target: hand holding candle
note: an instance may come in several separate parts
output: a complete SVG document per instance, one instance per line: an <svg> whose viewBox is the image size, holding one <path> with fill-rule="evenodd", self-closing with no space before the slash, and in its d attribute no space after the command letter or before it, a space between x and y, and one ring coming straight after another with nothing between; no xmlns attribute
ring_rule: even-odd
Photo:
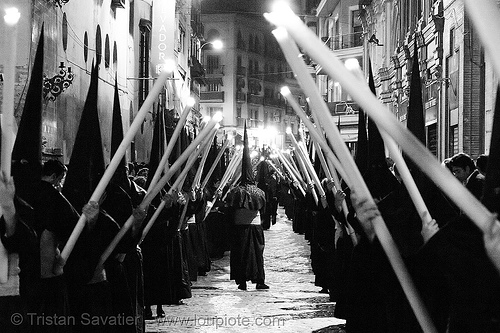
<svg viewBox="0 0 500 333"><path fill-rule="evenodd" d="M5 178L10 178L11 172L11 159L14 140L14 111L15 105L14 101L15 91L15 75L17 56L17 24L20 18L20 14L17 8L8 8L4 17L6 32L4 37L7 41L5 45L8 45L9 49L3 63L4 78L3 87L2 113L1 124L2 131L1 154L1 170ZM6 283L9 279L9 258L6 250L0 240L0 283Z"/></svg>
<svg viewBox="0 0 500 333"><path fill-rule="evenodd" d="M278 27L273 33L281 47L285 56L302 88L311 100L312 110L316 115L318 120L322 123L328 139L334 148L339 159L342 163L352 185L350 189L356 191L360 200L370 205L375 204L364 181L340 135L325 103L316 87L315 83L303 61L298 57L299 51L297 45L290 40L287 30ZM437 332L418 294L394 241L381 217L375 217L371 222L373 229L389 260L420 324L425 332ZM296 26L305 26L301 20L288 8L287 11L265 15L271 22L291 30ZM369 89L358 89L363 86L360 80L353 75L337 60L336 65L343 67L348 77L351 86L364 94L369 94L376 100ZM310 39L319 40L313 32L306 27L307 32L302 29L293 36L307 44ZM370 104L362 107L370 108ZM319 62L325 67L325 63ZM349 91L352 95L355 93Z"/></svg>

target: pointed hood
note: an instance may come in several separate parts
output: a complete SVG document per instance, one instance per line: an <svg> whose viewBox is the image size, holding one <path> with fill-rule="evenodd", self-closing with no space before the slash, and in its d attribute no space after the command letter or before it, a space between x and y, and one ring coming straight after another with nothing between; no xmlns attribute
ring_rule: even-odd
<svg viewBox="0 0 500 333"><path fill-rule="evenodd" d="M115 75L114 98L112 120L111 143L110 157L113 158L120 145L123 140L123 128L121 110L118 87L117 78ZM127 185L125 184L121 184L127 175L126 170L126 161L125 156L122 159L115 172L115 176L120 180L120 185Z"/></svg>
<svg viewBox="0 0 500 333"><path fill-rule="evenodd" d="M150 159L148 165L149 168L147 180L145 186L146 190L148 188L157 169L162 156L165 149L164 144L165 139L164 136L164 130L165 124L163 112L158 108L157 114L154 125L153 135L150 153Z"/></svg>
<svg viewBox="0 0 500 333"><path fill-rule="evenodd" d="M103 174L105 169L101 135L98 112L98 66L92 65L91 79L87 97L82 113L80 122L72 152L65 183L63 189L63 193L79 212L88 201Z"/></svg>
<svg viewBox="0 0 500 333"><path fill-rule="evenodd" d="M358 112L358 135L357 148L355 158L355 162L362 175L366 171L368 164L368 139L366 129L366 115L364 111L360 108Z"/></svg>
<svg viewBox="0 0 500 333"><path fill-rule="evenodd" d="M412 66L410 86L409 99L407 114L407 129L424 145L426 145L426 140L425 125L424 112L422 91L420 74L418 52L417 44L415 41L414 53L412 59ZM428 185L429 181L425 179L425 176L414 163L411 159L404 155L406 162L417 185L421 188Z"/></svg>
<svg viewBox="0 0 500 333"><path fill-rule="evenodd" d="M202 177L204 180L209 170L215 161L216 158L218 154L217 143L217 135L215 135L214 138L213 142L211 146L208 154L207 159L203 168ZM211 176L211 179L217 179L218 174L219 170L217 170L219 164L218 163L215 169ZM213 181L209 180L208 184L213 184ZM211 187L211 185L208 186Z"/></svg>
<svg viewBox="0 0 500 333"><path fill-rule="evenodd" d="M385 152L384 143L380 133L375 123L369 118L368 121L368 165L381 164L385 164ZM376 94L373 73L371 63L369 65L369 85L370 89L375 96Z"/></svg>
<svg viewBox="0 0 500 333"><path fill-rule="evenodd" d="M40 179L41 173L41 160L42 138L41 132L42 124L43 77L44 39L44 25L42 25L39 40L31 74L30 82L28 87L23 110L12 152L13 167L12 168L12 174L16 181L16 185L18 194L24 197L24 187Z"/></svg>
<svg viewBox="0 0 500 333"><path fill-rule="evenodd" d="M240 183L238 186L232 188L227 195L226 201L229 206L237 209L242 208L253 210L261 210L265 205L265 193L255 185L255 180L254 180L248 144L248 139L246 127L246 122L244 123L243 152Z"/></svg>
<svg viewBox="0 0 500 333"><path fill-rule="evenodd" d="M493 120L490 148L486 171L485 184L483 190L482 202L492 212L500 213L500 86L497 90L495 109Z"/></svg>
<svg viewBox="0 0 500 333"><path fill-rule="evenodd" d="M393 191L399 186L399 182L389 169L386 162L384 143L380 133L375 123L369 118L368 121L368 163L367 168L363 176L372 196L375 198L383 198ZM373 94L376 95L373 73L371 63L369 65L369 87Z"/></svg>
<svg viewBox="0 0 500 333"><path fill-rule="evenodd" d="M254 184L255 182L253 175L252 167L249 149L248 144L248 138L246 126L246 122L245 120L244 127L243 149L242 168L242 173L240 182L242 186L243 185L250 184Z"/></svg>
<svg viewBox="0 0 500 333"><path fill-rule="evenodd" d="M425 124L423 103L421 82L419 66L418 50L415 42L415 48L412 63L412 67L408 109L407 114L407 129L411 132L425 145L426 140L425 129Z"/></svg>

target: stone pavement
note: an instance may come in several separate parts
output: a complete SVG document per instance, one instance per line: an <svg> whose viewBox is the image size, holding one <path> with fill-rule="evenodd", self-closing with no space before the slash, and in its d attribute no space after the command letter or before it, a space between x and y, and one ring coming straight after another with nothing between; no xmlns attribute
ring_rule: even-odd
<svg viewBox="0 0 500 333"><path fill-rule="evenodd" d="M167 317L147 321L147 332L276 332L343 332L344 321L333 316L335 303L329 302L328 294L319 294L319 287L314 286L314 276L311 270L309 257L310 251L304 236L293 233L290 221L285 217L283 209L279 209L277 223L264 233L266 243L264 253L265 261L266 283L270 286L270 290L256 290L255 285L250 283L247 291L238 290L234 281L229 281L229 253L212 263L212 269L207 276L199 277L192 287L192 298L184 300L184 305L162 306ZM156 310L153 305L153 315Z"/></svg>

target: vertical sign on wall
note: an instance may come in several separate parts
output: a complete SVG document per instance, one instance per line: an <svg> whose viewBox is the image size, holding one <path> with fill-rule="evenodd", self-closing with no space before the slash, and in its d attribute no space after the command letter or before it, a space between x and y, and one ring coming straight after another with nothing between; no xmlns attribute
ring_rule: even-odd
<svg viewBox="0 0 500 333"><path fill-rule="evenodd" d="M175 14L176 0L154 0L153 5L152 37L151 58L152 66L154 69L154 75L158 76L161 72L167 59L174 59L175 33Z"/></svg>

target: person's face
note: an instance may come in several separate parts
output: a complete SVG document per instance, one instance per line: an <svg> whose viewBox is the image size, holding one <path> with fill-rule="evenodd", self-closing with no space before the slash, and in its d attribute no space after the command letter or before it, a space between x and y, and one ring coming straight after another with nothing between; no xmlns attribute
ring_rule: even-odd
<svg viewBox="0 0 500 333"><path fill-rule="evenodd" d="M52 183L52 184L56 189L61 190L64 184L65 179L66 175L66 172L65 172L59 176L55 177Z"/></svg>
<svg viewBox="0 0 500 333"><path fill-rule="evenodd" d="M469 175L468 169L470 168L466 167L464 170L464 168L456 166L452 166L451 170L453 174L457 179L463 183L464 183Z"/></svg>

